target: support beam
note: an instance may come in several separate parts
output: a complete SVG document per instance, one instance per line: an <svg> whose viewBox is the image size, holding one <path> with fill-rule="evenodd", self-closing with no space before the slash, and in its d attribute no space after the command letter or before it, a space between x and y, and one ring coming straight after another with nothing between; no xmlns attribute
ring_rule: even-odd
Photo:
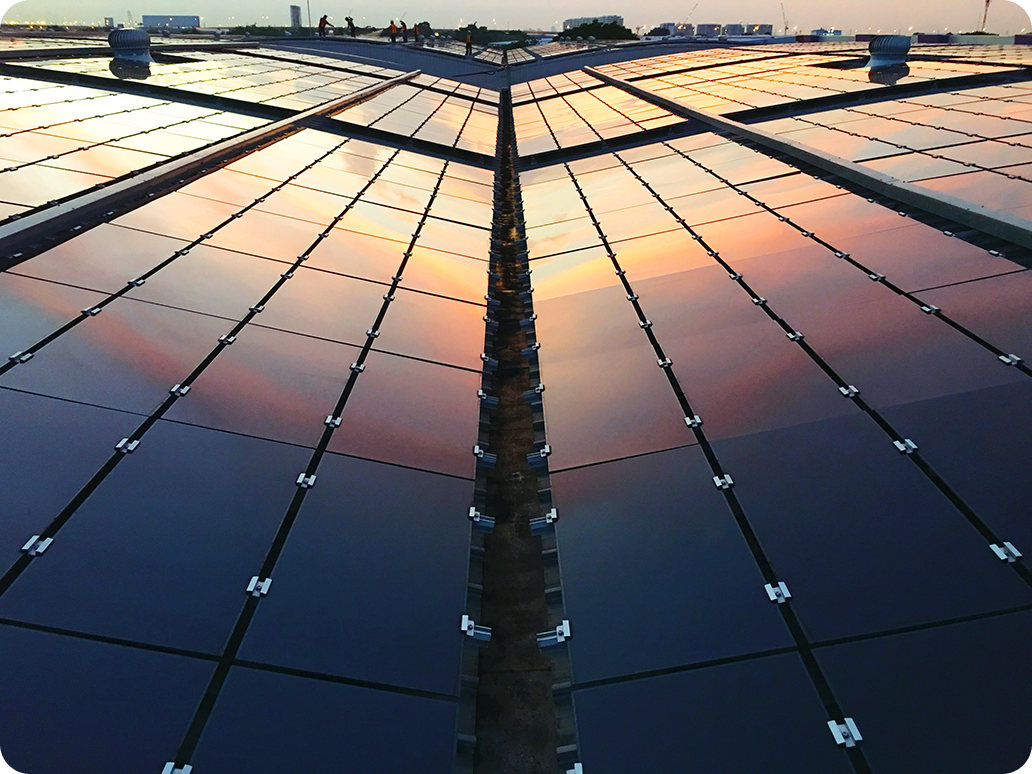
<svg viewBox="0 0 1032 774"><path fill-rule="evenodd" d="M922 210L1032 250L1032 222L998 211L906 182L834 155L827 154L805 145L738 122L729 118L693 108L588 67L584 71L600 80L682 117L695 120L709 126L711 130L747 140L774 152L833 174L848 182L905 205Z"/></svg>
<svg viewBox="0 0 1032 774"><path fill-rule="evenodd" d="M98 225L133 210L252 152L304 129L308 121L318 118L327 118L418 76L420 71L413 71L299 113L289 118L268 124L122 177L9 220L0 226L0 272Z"/></svg>

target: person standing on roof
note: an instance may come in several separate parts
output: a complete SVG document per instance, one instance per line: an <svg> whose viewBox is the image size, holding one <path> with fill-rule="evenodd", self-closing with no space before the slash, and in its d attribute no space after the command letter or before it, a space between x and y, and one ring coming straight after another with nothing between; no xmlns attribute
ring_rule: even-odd
<svg viewBox="0 0 1032 774"><path fill-rule="evenodd" d="M353 18L350 16L346 16L345 20L347 24L349 37L350 36L354 38L356 37L356 31Z"/></svg>
<svg viewBox="0 0 1032 774"><path fill-rule="evenodd" d="M390 25L389 32L392 43L396 43L397 37L397 26L392 18Z"/></svg>
<svg viewBox="0 0 1032 774"><path fill-rule="evenodd" d="M408 43L408 28L406 23L402 19L400 27L401 30L403 43Z"/></svg>
<svg viewBox="0 0 1032 774"><path fill-rule="evenodd" d="M417 23L413 28L414 40L414 44L417 45L419 44L419 24Z"/></svg>
<svg viewBox="0 0 1032 774"><path fill-rule="evenodd" d="M325 14L319 19L318 26L318 32L320 37L327 37L328 18Z"/></svg>
<svg viewBox="0 0 1032 774"><path fill-rule="evenodd" d="M472 30L467 30L466 40L465 55L470 57L472 54Z"/></svg>

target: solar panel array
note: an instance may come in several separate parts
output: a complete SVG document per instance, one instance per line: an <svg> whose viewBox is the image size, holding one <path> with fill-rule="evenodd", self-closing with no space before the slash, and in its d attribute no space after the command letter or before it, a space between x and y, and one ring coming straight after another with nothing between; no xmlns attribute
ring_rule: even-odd
<svg viewBox="0 0 1032 774"><path fill-rule="evenodd" d="M1024 248L861 189L796 157L669 110L579 69L513 85L510 103L496 91L423 73L199 174L32 256L6 254L0 284L0 405L6 431L0 435L0 648L7 671L0 699L0 745L10 765L37 774L97 771L261 772L466 771L475 653L459 623L483 580L469 568L482 548L466 515L483 496L485 389L491 379L498 239L496 171L462 161L468 152L503 160L495 139L511 124L518 157L553 154L544 167L517 162L520 221L507 238L526 245L535 371L540 383L543 502L557 509L546 543L552 624L569 621L568 682L555 687L573 709L561 719L559 760L590 774L661 771L925 774L1013 771L1028 755L1032 577L1020 553L1032 549L1028 471L1032 458L1032 281ZM694 51L600 66L602 72L689 107L724 115L767 109L751 126L809 148L1021 220L1031 209L1032 88L1022 78L1027 48L937 47L899 82L926 90L900 96L849 65L860 46L801 44ZM150 67L151 94L125 87L103 58L36 60L0 80L0 241L29 221L92 199L98 184L123 183L269 125L243 109L264 104L290 116L402 75L402 70L347 59L264 50L196 53ZM553 43L530 50L543 59L569 50ZM242 104L207 108L202 100L226 96ZM808 101L854 94L850 106Z"/></svg>

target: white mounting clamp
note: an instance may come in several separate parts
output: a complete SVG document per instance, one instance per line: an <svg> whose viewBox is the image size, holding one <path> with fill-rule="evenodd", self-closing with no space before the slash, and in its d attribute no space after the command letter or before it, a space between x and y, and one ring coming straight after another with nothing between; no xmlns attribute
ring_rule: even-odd
<svg viewBox="0 0 1032 774"><path fill-rule="evenodd" d="M1021 553L1010 541L1005 541L1002 545L994 544L990 546L991 549L1001 561L1005 561L1009 563L1015 563L1018 559L1023 557Z"/></svg>
<svg viewBox="0 0 1032 774"><path fill-rule="evenodd" d="M833 720L828 722L828 726L838 745L842 745L848 748L855 747L863 738L853 719L846 717L841 724Z"/></svg>
<svg viewBox="0 0 1032 774"><path fill-rule="evenodd" d="M771 602L779 604L783 604L789 600L792 596L787 586L784 582L778 582L777 586L770 584L766 584L764 588Z"/></svg>
<svg viewBox="0 0 1032 774"><path fill-rule="evenodd" d="M30 556L36 556L42 554L49 546L53 542L53 538L48 538L41 540L39 535L34 535L29 540L20 550Z"/></svg>
<svg viewBox="0 0 1032 774"><path fill-rule="evenodd" d="M555 629L537 634L538 646L543 649L557 646L565 642L571 635L570 623L569 620L564 619Z"/></svg>
<svg viewBox="0 0 1032 774"><path fill-rule="evenodd" d="M246 590L248 594L255 597L259 597L267 595L271 586L272 581L271 577L263 580L258 576L253 576L250 581Z"/></svg>

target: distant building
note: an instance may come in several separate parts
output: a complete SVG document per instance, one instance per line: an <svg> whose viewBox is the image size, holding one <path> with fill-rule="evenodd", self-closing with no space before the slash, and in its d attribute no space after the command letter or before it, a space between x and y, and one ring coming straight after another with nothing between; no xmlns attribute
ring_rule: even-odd
<svg viewBox="0 0 1032 774"><path fill-rule="evenodd" d="M722 34L726 36L741 36L745 34L745 28L743 24L726 24L722 30Z"/></svg>
<svg viewBox="0 0 1032 774"><path fill-rule="evenodd" d="M815 36L823 37L824 36L841 36L842 32L841 29L836 29L830 30L822 28L812 30L811 34Z"/></svg>
<svg viewBox="0 0 1032 774"><path fill-rule="evenodd" d="M670 37L688 37L694 35L694 26L689 24L682 24L674 22L665 22L656 26L666 29Z"/></svg>
<svg viewBox="0 0 1032 774"><path fill-rule="evenodd" d="M773 35L773 25L769 24L746 24L746 34L753 35Z"/></svg>
<svg viewBox="0 0 1032 774"><path fill-rule="evenodd" d="M301 27L302 25L301 7L298 5L290 5L290 26L296 29Z"/></svg>
<svg viewBox="0 0 1032 774"><path fill-rule="evenodd" d="M173 29L194 29L200 27L200 16L194 16L172 15L170 16L158 15L142 15L142 26L146 28Z"/></svg>
<svg viewBox="0 0 1032 774"><path fill-rule="evenodd" d="M104 17L104 26L109 29L114 29L115 25L114 18L112 17Z"/></svg>
<svg viewBox="0 0 1032 774"><path fill-rule="evenodd" d="M700 24L697 29L696 34L703 37L715 37L720 35L722 27L720 24Z"/></svg>
<svg viewBox="0 0 1032 774"><path fill-rule="evenodd" d="M609 15L605 16L580 17L568 19L563 22L563 31L568 30L579 26L596 22L603 24L615 24L623 26L624 20L622 16L614 15Z"/></svg>

